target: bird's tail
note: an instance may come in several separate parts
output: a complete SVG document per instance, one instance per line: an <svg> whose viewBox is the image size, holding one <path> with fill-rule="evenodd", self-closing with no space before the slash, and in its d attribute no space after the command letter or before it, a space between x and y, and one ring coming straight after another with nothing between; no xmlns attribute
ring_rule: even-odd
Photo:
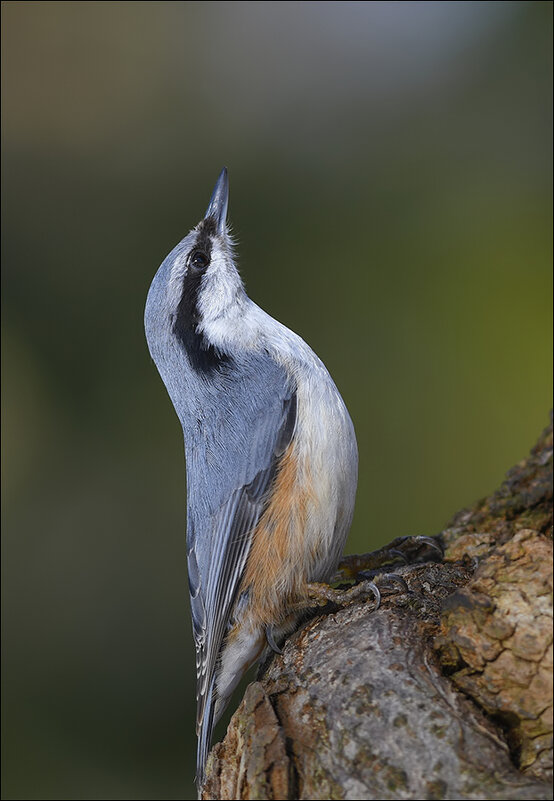
<svg viewBox="0 0 554 801"><path fill-rule="evenodd" d="M198 726L197 733L198 737L197 752L196 784L199 797L201 797L201 792L205 777L205 767L210 748L214 723L214 709L215 703L214 690L215 680L213 679L206 697L201 719Z"/></svg>

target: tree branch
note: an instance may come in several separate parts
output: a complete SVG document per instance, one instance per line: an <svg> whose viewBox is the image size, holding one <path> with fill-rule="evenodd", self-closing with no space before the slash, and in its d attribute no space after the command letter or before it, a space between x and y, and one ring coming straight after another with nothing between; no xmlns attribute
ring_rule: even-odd
<svg viewBox="0 0 554 801"><path fill-rule="evenodd" d="M271 656L247 691L222 743L215 746L209 758L203 798L208 799L517 799L551 799L552 741L552 426L548 427L528 458L512 469L503 485L490 497L457 514L439 537L445 548L445 562L394 567L413 592L387 596L376 613L372 602L356 602L341 610L331 607L319 613L287 640L282 655Z"/></svg>

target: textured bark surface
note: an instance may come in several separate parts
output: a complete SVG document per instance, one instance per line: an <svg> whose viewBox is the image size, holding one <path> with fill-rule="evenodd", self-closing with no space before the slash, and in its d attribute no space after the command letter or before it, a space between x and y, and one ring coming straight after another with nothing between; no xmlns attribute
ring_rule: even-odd
<svg viewBox="0 0 554 801"><path fill-rule="evenodd" d="M214 747L209 759L204 799L534 799L551 798L552 752L552 427L545 431L529 457L511 470L502 486L490 497L459 513L439 536L445 548L445 561L395 567L412 591L388 595L375 613L373 600L358 601L342 609L327 606L288 639L281 655L272 656L248 689L223 742ZM381 563L390 556L383 549Z"/></svg>

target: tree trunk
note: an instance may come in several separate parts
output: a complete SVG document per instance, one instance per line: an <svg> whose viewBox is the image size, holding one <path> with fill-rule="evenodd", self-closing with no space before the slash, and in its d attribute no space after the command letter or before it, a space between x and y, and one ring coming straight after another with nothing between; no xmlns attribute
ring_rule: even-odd
<svg viewBox="0 0 554 801"><path fill-rule="evenodd" d="M394 567L412 590L385 596L378 612L372 600L357 601L342 609L331 606L321 611L286 641L282 655L273 655L249 686L222 743L215 746L209 758L203 799L551 799L552 751L552 426L548 427L528 458L512 469L498 491L472 508L458 513L438 538L446 551L444 561Z"/></svg>

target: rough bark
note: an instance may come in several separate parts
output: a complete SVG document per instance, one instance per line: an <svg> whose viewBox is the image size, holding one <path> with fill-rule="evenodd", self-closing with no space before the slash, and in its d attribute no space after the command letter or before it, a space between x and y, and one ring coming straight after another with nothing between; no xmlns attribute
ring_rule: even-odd
<svg viewBox="0 0 554 801"><path fill-rule="evenodd" d="M317 614L287 640L282 655L275 655L264 665L232 719L224 741L211 750L203 799L551 799L552 757L552 426L548 427L527 459L512 468L502 486L490 497L457 514L439 537L445 549L444 562L409 565L393 568L407 581L411 592L388 595L377 612L372 601L357 601L342 609L330 606ZM383 548L382 563L390 555Z"/></svg>

